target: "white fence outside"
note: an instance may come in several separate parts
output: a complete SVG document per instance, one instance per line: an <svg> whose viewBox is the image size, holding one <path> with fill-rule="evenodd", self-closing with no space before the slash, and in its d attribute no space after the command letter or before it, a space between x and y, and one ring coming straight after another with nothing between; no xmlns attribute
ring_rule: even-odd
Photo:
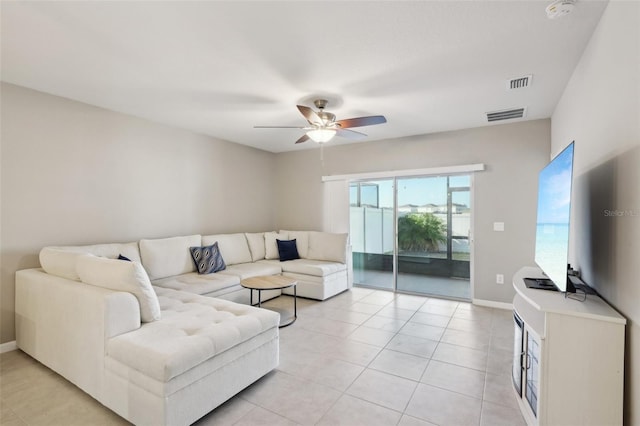
<svg viewBox="0 0 640 426"><path fill-rule="evenodd" d="M357 207L351 206L350 211L350 237L353 252L380 254L389 254L393 252L395 227L393 220L393 209L389 208ZM470 224L470 214L466 212L452 215L452 232L454 236L469 236ZM453 251L469 253L469 239L457 239L453 238ZM434 215L439 218L446 224L447 220L447 214L435 213ZM440 251L446 251L446 244L441 244ZM400 211L400 216L407 214Z"/></svg>

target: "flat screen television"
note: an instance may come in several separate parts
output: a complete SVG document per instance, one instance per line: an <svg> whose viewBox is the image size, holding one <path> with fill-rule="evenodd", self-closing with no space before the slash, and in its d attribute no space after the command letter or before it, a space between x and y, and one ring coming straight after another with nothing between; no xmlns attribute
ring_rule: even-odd
<svg viewBox="0 0 640 426"><path fill-rule="evenodd" d="M568 262L571 198L574 150L574 142L572 142L539 172L535 252L535 261L550 281L539 280L540 288L549 287L564 292L575 292L575 289L568 277Z"/></svg>

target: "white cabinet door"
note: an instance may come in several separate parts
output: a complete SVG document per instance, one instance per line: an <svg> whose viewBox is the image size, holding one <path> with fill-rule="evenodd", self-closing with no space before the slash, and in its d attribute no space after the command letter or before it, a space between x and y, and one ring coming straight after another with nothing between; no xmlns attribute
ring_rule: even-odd
<svg viewBox="0 0 640 426"><path fill-rule="evenodd" d="M540 379L540 356L541 352L540 347L540 340L533 334L527 331L526 352L526 383L524 391L526 399L535 417L538 415L538 402Z"/></svg>
<svg viewBox="0 0 640 426"><path fill-rule="evenodd" d="M522 396L523 370L524 341L523 340L523 330L524 324L522 320L514 310L514 341L512 367L512 377L514 386L518 396L520 399Z"/></svg>

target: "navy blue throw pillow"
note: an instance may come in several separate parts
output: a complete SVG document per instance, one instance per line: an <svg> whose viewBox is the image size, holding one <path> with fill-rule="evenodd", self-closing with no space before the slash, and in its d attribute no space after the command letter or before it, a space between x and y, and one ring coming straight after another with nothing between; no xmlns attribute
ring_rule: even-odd
<svg viewBox="0 0 640 426"><path fill-rule="evenodd" d="M213 245L202 247L190 247L190 252L195 265L199 274L208 274L220 271L225 269L226 265L220 253L217 241Z"/></svg>
<svg viewBox="0 0 640 426"><path fill-rule="evenodd" d="M126 257L121 254L119 254L117 259L119 260L130 261L131 261L130 259Z"/></svg>
<svg viewBox="0 0 640 426"><path fill-rule="evenodd" d="M280 261L285 261L297 259L301 259L298 252L296 243L296 239L290 240L282 240L276 239L279 255Z"/></svg>

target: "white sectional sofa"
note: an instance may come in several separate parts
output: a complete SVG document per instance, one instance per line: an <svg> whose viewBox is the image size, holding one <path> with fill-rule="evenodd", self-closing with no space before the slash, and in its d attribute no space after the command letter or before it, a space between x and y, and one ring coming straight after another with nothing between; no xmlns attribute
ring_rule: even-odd
<svg viewBox="0 0 640 426"><path fill-rule="evenodd" d="M253 276L282 274L296 279L298 283L296 291L298 296L319 300L324 300L352 287L352 275L351 256L347 235L312 231L292 231L282 230L278 232L224 234L201 236L197 235L167 239L141 240L139 244L143 264L148 273L153 285L244 303L249 303L249 290L242 288L239 281ZM226 264L225 270L212 274L202 275L197 273L188 252L188 247L198 245L206 246L218 242L219 249ZM276 239L285 240L295 240L300 258L283 262L279 260ZM279 295L281 292L263 292L264 300ZM293 294L293 289L286 289L284 293Z"/></svg>
<svg viewBox="0 0 640 426"><path fill-rule="evenodd" d="M278 334L279 314L232 301L248 299L248 291L240 286L240 280L246 277L281 273L298 279L298 295L322 300L350 287L350 269L346 235L309 232L282 231L277 233L231 234L203 236L197 235L140 241L135 243L43 248L40 254L41 268L16 272L16 340L19 348L60 374L127 420L140 425L186 425L195 421L277 366L279 357ZM217 241L227 266L224 271L198 276L188 249L193 246L207 245ZM276 239L296 238L301 259L279 262L274 245ZM120 255L132 261L117 260Z"/></svg>

